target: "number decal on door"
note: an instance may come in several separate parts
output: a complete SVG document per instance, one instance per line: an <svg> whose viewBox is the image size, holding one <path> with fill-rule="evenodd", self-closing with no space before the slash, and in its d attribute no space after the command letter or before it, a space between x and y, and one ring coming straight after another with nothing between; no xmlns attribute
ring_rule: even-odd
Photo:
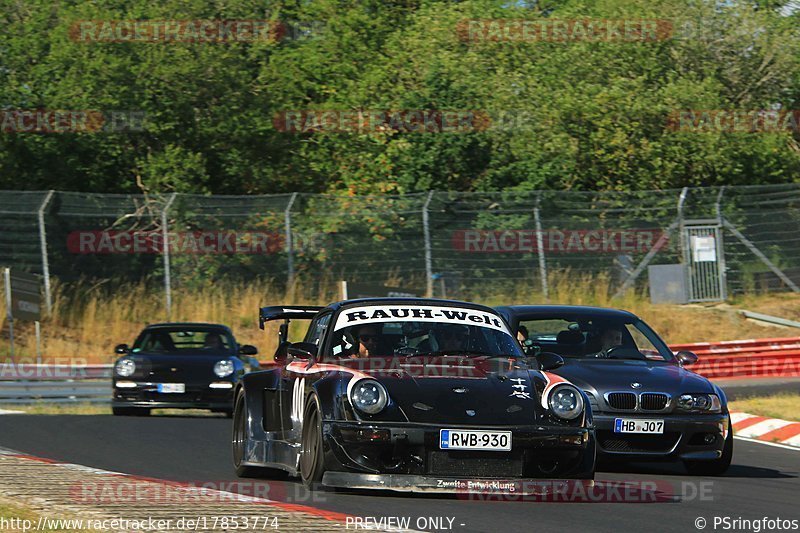
<svg viewBox="0 0 800 533"><path fill-rule="evenodd" d="M291 419L295 422L301 422L304 414L304 402L305 382L305 378L295 379L293 386L292 397Z"/></svg>

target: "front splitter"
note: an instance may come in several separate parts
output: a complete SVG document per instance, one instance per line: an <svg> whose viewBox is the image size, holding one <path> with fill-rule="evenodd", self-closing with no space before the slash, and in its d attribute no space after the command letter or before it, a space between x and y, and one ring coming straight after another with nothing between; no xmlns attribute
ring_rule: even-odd
<svg viewBox="0 0 800 533"><path fill-rule="evenodd" d="M438 477L401 474L366 474L342 472L325 472L321 484L331 487L374 490L390 490L402 492L431 493L444 493L464 495L502 495L539 496L560 493L579 485L583 488L592 488L595 480L522 478L512 479Z"/></svg>

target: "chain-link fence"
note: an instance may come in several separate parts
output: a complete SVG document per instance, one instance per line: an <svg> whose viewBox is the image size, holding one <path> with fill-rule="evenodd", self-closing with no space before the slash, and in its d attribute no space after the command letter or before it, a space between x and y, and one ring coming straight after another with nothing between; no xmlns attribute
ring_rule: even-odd
<svg viewBox="0 0 800 533"><path fill-rule="evenodd" d="M467 298L476 291L530 283L547 295L549 277L558 272L607 276L616 292L648 283L648 265L679 264L688 275L687 301L723 299L728 294L754 290L797 290L800 283L800 183L774 186L723 187L631 192L510 191L479 193L434 192L389 196L349 196L294 194L251 196L121 195L47 191L42 192L0 191L0 264L43 275L47 302L51 276L68 283L78 280L146 281L163 288L168 309L171 289L228 280L247 282L259 279L282 283L344 280L415 288L419 294ZM717 285L697 279L700 275L718 277L720 291L705 293Z"/></svg>

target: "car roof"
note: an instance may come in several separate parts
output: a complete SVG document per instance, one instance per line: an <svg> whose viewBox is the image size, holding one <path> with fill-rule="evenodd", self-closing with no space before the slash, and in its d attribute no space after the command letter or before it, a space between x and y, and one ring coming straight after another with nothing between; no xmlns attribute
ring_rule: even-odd
<svg viewBox="0 0 800 533"><path fill-rule="evenodd" d="M491 312L496 314L498 311L491 307L470 302L455 300L416 297L382 297L378 298L364 298L345 300L329 304L326 308L336 311L342 308L360 305L400 304L415 305L436 305L454 307L464 307Z"/></svg>
<svg viewBox="0 0 800 533"><path fill-rule="evenodd" d="M231 333L231 329L226 325L214 323L192 322L166 322L164 323L156 323L147 325L144 329L147 330L153 329L182 328L192 328L215 329L221 329Z"/></svg>
<svg viewBox="0 0 800 533"><path fill-rule="evenodd" d="M632 313L623 310L611 308L589 306L573 305L513 305L511 306L502 306L496 307L496 310L505 316L513 317L519 319L522 317L533 317L557 315L592 315L603 318L635 319L639 318Z"/></svg>

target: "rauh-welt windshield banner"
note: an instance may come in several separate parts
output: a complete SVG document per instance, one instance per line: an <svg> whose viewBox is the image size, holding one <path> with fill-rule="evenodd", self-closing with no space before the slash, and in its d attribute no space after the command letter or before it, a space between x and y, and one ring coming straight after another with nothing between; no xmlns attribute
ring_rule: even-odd
<svg viewBox="0 0 800 533"><path fill-rule="evenodd" d="M346 327L369 323L392 322L433 322L469 325L489 328L511 334L504 323L498 315L479 310L456 307L434 306L398 305L380 305L349 308L340 312L334 330L339 330Z"/></svg>

